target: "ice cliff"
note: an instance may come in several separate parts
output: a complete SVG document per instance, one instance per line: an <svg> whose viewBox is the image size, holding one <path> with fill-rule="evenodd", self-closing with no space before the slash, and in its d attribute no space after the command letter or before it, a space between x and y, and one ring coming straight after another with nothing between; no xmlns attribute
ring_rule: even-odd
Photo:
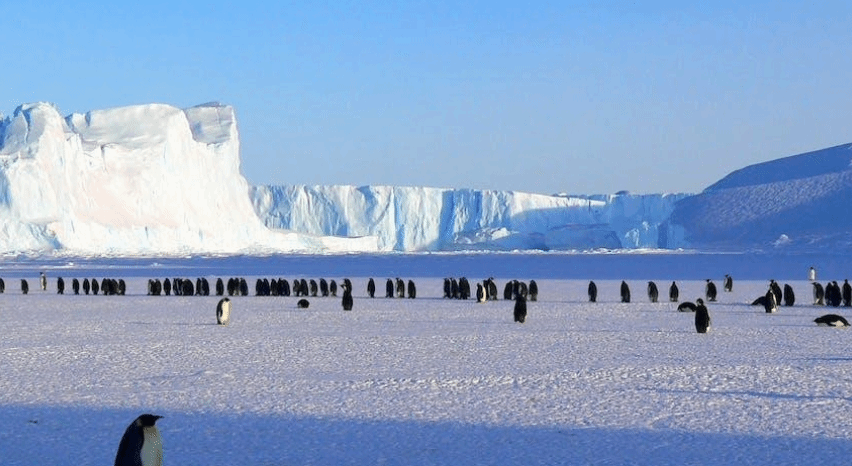
<svg viewBox="0 0 852 466"><path fill-rule="evenodd" d="M271 231L255 215L249 195L249 185L239 171L239 137L233 108L213 103L182 110L168 105L151 104L95 111L62 117L52 104L40 103L19 106L12 116L0 120L0 253L15 253L124 254L243 253L301 250L375 250L374 238L350 239L319 238L287 232Z"/></svg>
<svg viewBox="0 0 852 466"><path fill-rule="evenodd" d="M656 248L669 246L669 232L659 227L670 215L675 203L686 195L638 195L624 194L593 196L545 195L519 192L382 186L297 186L262 186L251 188L255 210L270 228L280 228L317 235L376 236L380 250L415 251L501 250L581 250L601 248Z"/></svg>

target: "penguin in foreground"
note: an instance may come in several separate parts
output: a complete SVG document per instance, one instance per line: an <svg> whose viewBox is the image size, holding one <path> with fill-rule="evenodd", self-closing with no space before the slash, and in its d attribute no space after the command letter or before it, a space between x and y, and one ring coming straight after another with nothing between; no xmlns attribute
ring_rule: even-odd
<svg viewBox="0 0 852 466"><path fill-rule="evenodd" d="M343 289L342 302L342 306L344 311L351 311L353 306L353 298L349 287L344 286Z"/></svg>
<svg viewBox="0 0 852 466"><path fill-rule="evenodd" d="M142 414L128 426L120 442L116 456L114 466L163 466L163 449L160 434L154 423L163 416L148 414Z"/></svg>
<svg viewBox="0 0 852 466"><path fill-rule="evenodd" d="M695 307L695 325L697 333L706 333L709 329L711 324L711 320L709 312L702 299L697 299L697 303Z"/></svg>
<svg viewBox="0 0 852 466"><path fill-rule="evenodd" d="M835 314L828 314L817 318L813 321L819 326L843 327L847 327L851 324L843 317L839 315Z"/></svg>
<svg viewBox="0 0 852 466"><path fill-rule="evenodd" d="M514 312L514 322L524 323L527 313L526 298L522 295L519 294L515 299Z"/></svg>
<svg viewBox="0 0 852 466"><path fill-rule="evenodd" d="M228 325L230 319L231 305L231 301L226 297L220 300L217 305L216 311L217 323L219 325Z"/></svg>

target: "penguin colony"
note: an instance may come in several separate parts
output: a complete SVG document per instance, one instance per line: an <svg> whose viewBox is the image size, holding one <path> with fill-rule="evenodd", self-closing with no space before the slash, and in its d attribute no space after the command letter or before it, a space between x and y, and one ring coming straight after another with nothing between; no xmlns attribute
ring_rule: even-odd
<svg viewBox="0 0 852 466"><path fill-rule="evenodd" d="M354 303L354 289L351 280L344 278L339 285L335 279L296 278L289 281L283 278L256 278L254 285L254 296L298 297L296 308L307 309L311 304L306 298L337 297L340 290L342 309L352 311ZM467 277L448 277L443 280L443 299L467 300L474 298L480 304L499 300L498 287L494 276L475 282L475 295L471 293L472 286ZM165 279L154 278L148 279L147 292L148 296L211 296L210 281L205 277L191 278L174 277ZM814 306L852 307L852 285L846 278L842 284L831 280L824 285L815 280L816 272L812 267L808 275L812 288ZM515 322L524 323L527 316L527 303L538 301L538 284L534 281L507 280L503 285L502 300L513 301L513 314ZM77 295L126 295L127 289L124 279L106 278L74 278L70 282L70 293ZM774 314L782 307L795 306L796 298L793 288L788 284L781 285L774 280L769 280L766 293L754 299L751 304L762 308L766 314ZM681 312L697 312L696 330L702 334L709 329L709 312L706 303L716 302L719 296L713 279L705 279L704 294L695 302L681 302L676 309ZM216 278L212 293L220 297L249 296L249 285L244 277ZM416 299L417 287L413 279L386 278L385 297ZM223 298L217 305L217 324L226 325L230 322L231 301ZM849 326L845 318L836 314L827 314L814 320L819 326ZM650 303L659 303L660 291L656 282L648 280L646 289ZM621 303L631 303L630 284L622 280L618 289ZM589 302L598 302L599 290L595 281L588 281L587 293ZM675 280L669 286L669 302L676 303L680 302L680 290ZM366 296L373 299L376 295L376 284L374 278L369 278L366 285ZM722 290L728 294L733 291L733 278L728 274L724 274ZM38 277L39 288L44 292L50 287L47 273L41 272ZM66 279L56 276L56 294L66 294ZM21 294L28 294L30 290L28 279L22 278L20 282ZM0 293L6 292L5 281L0 277Z"/></svg>

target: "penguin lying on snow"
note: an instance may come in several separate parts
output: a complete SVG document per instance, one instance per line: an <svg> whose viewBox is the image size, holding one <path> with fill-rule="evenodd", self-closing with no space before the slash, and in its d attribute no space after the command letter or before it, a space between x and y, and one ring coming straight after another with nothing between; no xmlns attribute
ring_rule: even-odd
<svg viewBox="0 0 852 466"><path fill-rule="evenodd" d="M158 430L155 425L156 421L163 417L150 414L142 414L128 426L120 442L115 460L114 466L161 466L163 462L163 452L162 441Z"/></svg>
<svg viewBox="0 0 852 466"><path fill-rule="evenodd" d="M835 314L828 314L817 318L813 320L819 326L843 327L847 327L851 324L843 317L839 315Z"/></svg>
<svg viewBox="0 0 852 466"><path fill-rule="evenodd" d="M308 300L306 299L300 299L297 303L297 307L300 308L304 309L309 307L310 304Z"/></svg>
<svg viewBox="0 0 852 466"><path fill-rule="evenodd" d="M676 309L680 312L695 312L696 310L696 306L695 304L691 302L685 301L680 304Z"/></svg>

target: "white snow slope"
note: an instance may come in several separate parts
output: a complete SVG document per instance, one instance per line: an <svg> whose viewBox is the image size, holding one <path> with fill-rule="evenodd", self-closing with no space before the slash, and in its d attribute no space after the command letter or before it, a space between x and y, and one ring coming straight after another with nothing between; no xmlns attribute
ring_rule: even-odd
<svg viewBox="0 0 852 466"><path fill-rule="evenodd" d="M20 106L13 115L0 121L0 252L44 252L59 251L69 254L137 254L228 253L306 250L375 250L375 239L312 238L306 235L269 231L255 215L248 195L249 187L239 170L239 140L233 108L213 103L182 110L167 105L151 104L73 114L64 119L51 104L39 103Z"/></svg>
<svg viewBox="0 0 852 466"><path fill-rule="evenodd" d="M159 413L165 465L623 465L847 465L852 454L852 387L849 329L817 327L811 320L830 311L848 315L848 310L811 305L808 281L790 281L799 296L797 304L770 315L746 303L765 292L767 280L735 280L734 289L709 305L713 325L708 335L695 333L692 313L678 313L673 302L650 303L644 291L647 280L657 280L665 296L673 272L662 255L660 270L625 268L637 255L621 255L608 265L626 275L642 269L646 274L630 282L634 301L619 303L618 280L598 280L599 303L587 303L586 280L561 280L538 275L539 301L529 303L526 324L512 323L512 301L482 303L443 299L440 260L416 280L417 299L366 298L366 276L353 276L355 310L342 312L339 298L310 298L310 309L296 309L294 297L234 297L232 321L228 327L215 326L216 297L145 296L146 276L129 277L129 296L62 296L55 293L55 276L88 278L97 272L74 265L48 270L50 289L21 296L16 278L36 279L36 269L12 277L5 269L6 293L1 295L2 323L0 352L0 462L5 466L111 465L124 428L140 413ZM387 255L352 259L344 256L323 259L330 268L315 279L354 264L383 264ZM219 270L183 268L184 276L237 276L248 266L235 260ZM502 266L507 255L470 255L464 259L484 271ZM678 280L683 300L703 295L704 280ZM745 274L740 256L716 257L735 278ZM420 257L398 255L394 267L412 269L403 262ZM570 268L575 255L565 254L562 269ZM497 276L500 291L506 279L534 277ZM151 276L174 272L150 269Z"/></svg>
<svg viewBox="0 0 852 466"><path fill-rule="evenodd" d="M852 251L852 143L771 161L746 167L732 173L699 194L680 201L671 216L672 230L683 230L685 243L704 250L721 249L733 250L766 249L805 251Z"/></svg>
<svg viewBox="0 0 852 466"><path fill-rule="evenodd" d="M676 202L686 196L682 194L571 196L555 196L520 192L383 186L298 186L261 186L251 188L254 207L267 226L317 235L377 236L380 250L416 251L497 250L584 250L600 248L665 248L670 246L669 232L659 227L667 220Z"/></svg>

